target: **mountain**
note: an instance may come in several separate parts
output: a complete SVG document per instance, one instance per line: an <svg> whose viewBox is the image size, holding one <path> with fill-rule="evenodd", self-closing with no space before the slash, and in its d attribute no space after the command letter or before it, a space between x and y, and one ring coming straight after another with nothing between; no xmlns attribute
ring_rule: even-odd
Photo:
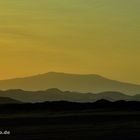
<svg viewBox="0 0 140 140"><path fill-rule="evenodd" d="M66 91L62 91L58 89L47 89L49 90L39 91L32 91L16 90L12 90L0 91L0 97L9 97L14 99L17 100L24 102L30 102L34 103L38 102L53 101L62 101L79 102L95 102L95 101L103 99L111 101L125 100L126 101L140 101L140 95L129 96L119 92L104 92L95 94L91 93L85 93L74 92Z"/></svg>
<svg viewBox="0 0 140 140"><path fill-rule="evenodd" d="M17 100L7 97L0 97L0 104L20 104L21 102Z"/></svg>
<svg viewBox="0 0 140 140"><path fill-rule="evenodd" d="M60 73L52 72L48 72L50 73L42 74L38 75L29 77L12 79L6 80L0 80L0 88L1 90L14 89L18 89L34 91L39 90L45 90L51 88L57 88L64 91L68 90L69 91L73 91L82 92L80 93L88 92L97 93L107 91L114 91L126 93L126 94L131 95L139 94L140 92L140 85L133 84L117 81L106 78L99 75L90 74L88 75L72 74Z"/></svg>

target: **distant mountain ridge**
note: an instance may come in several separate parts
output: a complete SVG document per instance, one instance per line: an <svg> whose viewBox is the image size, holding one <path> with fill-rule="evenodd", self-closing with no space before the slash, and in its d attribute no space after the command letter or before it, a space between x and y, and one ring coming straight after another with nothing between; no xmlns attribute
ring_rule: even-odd
<svg viewBox="0 0 140 140"><path fill-rule="evenodd" d="M106 78L99 75L93 74L84 74L86 75L78 74L69 74L65 73L49 72L49 73L32 76L23 78L19 78L6 80L0 80L0 88L1 90L14 89L19 89L33 91L40 90L44 90L52 88L57 88L64 91L75 91L83 93L88 92L97 93L107 91L113 91L122 92L126 94L131 95L140 94L140 85L133 84L117 81Z"/></svg>
<svg viewBox="0 0 140 140"><path fill-rule="evenodd" d="M140 101L140 95L136 95L132 96L123 94L124 93L109 91L111 92L104 92L95 94L91 93L84 93L74 92L66 91L62 91L58 89L50 89L42 91L26 91L18 89L16 90L12 90L0 91L0 97L9 97L16 100L23 102L30 102L34 103L38 102L53 101L62 101L79 102L94 102L98 100L104 99L110 101L117 101L121 100L130 101Z"/></svg>

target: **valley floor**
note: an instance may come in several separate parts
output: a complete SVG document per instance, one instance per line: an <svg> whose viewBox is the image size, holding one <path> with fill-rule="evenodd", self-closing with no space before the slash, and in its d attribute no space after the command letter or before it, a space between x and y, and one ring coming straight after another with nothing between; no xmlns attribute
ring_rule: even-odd
<svg viewBox="0 0 140 140"><path fill-rule="evenodd" d="M0 135L1 140L5 139L26 140L101 140L130 140L140 139L140 112L128 111L125 112L91 112L87 113L73 114L49 116L42 116L36 117L32 116L28 117L17 117L19 116L14 117L0 118L0 129L1 131L6 130L10 131L12 133L9 135Z"/></svg>

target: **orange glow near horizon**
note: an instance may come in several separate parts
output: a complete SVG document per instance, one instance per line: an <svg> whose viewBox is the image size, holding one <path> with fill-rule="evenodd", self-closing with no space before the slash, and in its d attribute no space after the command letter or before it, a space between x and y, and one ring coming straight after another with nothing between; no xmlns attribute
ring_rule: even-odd
<svg viewBox="0 0 140 140"><path fill-rule="evenodd" d="M45 73L51 71L71 73L89 74L87 73L99 74L113 79L137 83L140 83L140 79L139 75L140 67L139 63L140 57L140 7L139 9L140 1L136 0L119 0L115 1L111 0L85 0L87 1L79 0L62 1L54 0L29 0L31 1L23 0L7 0L3 1L0 1L0 79L4 79L18 77L23 77L41 73Z"/></svg>

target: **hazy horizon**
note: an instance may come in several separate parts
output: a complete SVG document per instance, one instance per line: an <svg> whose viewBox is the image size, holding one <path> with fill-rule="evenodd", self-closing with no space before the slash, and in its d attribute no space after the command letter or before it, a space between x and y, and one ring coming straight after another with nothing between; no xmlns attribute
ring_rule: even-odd
<svg viewBox="0 0 140 140"><path fill-rule="evenodd" d="M25 77L48 72L50 71L81 74L96 74L117 80L122 81L140 84L140 80L139 73L140 67L139 63L140 55L140 7L139 9L140 1L138 0L72 0L67 1L63 0L39 0L31 0L27 1L17 0L7 0L3 1L0 1L0 65L1 69L0 74L0 79L6 79L20 77Z"/></svg>
<svg viewBox="0 0 140 140"><path fill-rule="evenodd" d="M20 76L16 77L12 77L4 79L0 79L0 81L11 80L24 78L37 77L35 76L45 75L50 73L55 74L60 74L73 75L77 75L78 76L79 75L84 76L93 75L101 77L107 79L120 82L126 83L130 84L129 83L131 84L140 85L139 83L130 82L117 79L113 79L110 77L106 77L106 76L94 73L68 73L60 71L61 72L52 71L48 71L50 72L41 73L37 73L30 75Z"/></svg>

